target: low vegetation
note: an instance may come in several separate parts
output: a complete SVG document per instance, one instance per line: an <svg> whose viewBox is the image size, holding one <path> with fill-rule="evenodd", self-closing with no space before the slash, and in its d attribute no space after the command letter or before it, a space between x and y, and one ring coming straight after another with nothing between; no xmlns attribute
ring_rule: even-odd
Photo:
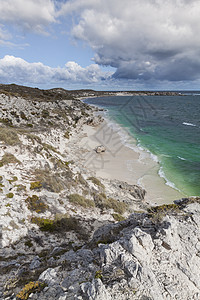
<svg viewBox="0 0 200 300"><path fill-rule="evenodd" d="M33 173L35 180L44 188L52 192L54 192L59 193L65 186L65 180L61 178L61 174L50 172L50 170L48 169L36 169Z"/></svg>
<svg viewBox="0 0 200 300"><path fill-rule="evenodd" d="M2 165L7 165L7 164L11 163L18 164L16 163L20 164L21 163L14 155L9 153L5 153L0 161L0 167L4 166Z"/></svg>
<svg viewBox="0 0 200 300"><path fill-rule="evenodd" d="M120 222L120 221L124 221L125 219L122 215L115 213L113 214L112 215L115 220L115 221Z"/></svg>
<svg viewBox="0 0 200 300"><path fill-rule="evenodd" d="M35 282L30 282L24 286L24 288L18 293L16 297L17 297L17 300L26 300L28 299L30 294L35 292L39 292L43 290L47 285L44 283L37 281Z"/></svg>
<svg viewBox="0 0 200 300"><path fill-rule="evenodd" d="M94 201L96 206L103 210L106 209L113 209L116 213L121 214L123 214L128 208L127 204L123 202L121 202L112 198L107 198L105 194L103 193L101 193L97 195L95 193L94 197Z"/></svg>
<svg viewBox="0 0 200 300"><path fill-rule="evenodd" d="M172 214L180 212L180 206L175 204L167 204L165 205L157 206L149 208L148 211L149 215L151 218L153 222L158 222L162 221L163 218L168 214Z"/></svg>
<svg viewBox="0 0 200 300"><path fill-rule="evenodd" d="M30 189L33 190L37 190L42 188L42 185L40 181L35 181L37 182L31 182L30 185Z"/></svg>
<svg viewBox="0 0 200 300"><path fill-rule="evenodd" d="M75 205L77 205L81 206L85 208L94 207L95 205L93 201L82 196L78 194L72 194L68 196L69 202Z"/></svg>
<svg viewBox="0 0 200 300"><path fill-rule="evenodd" d="M10 192L11 193L6 194L7 198L13 198L14 196L14 194Z"/></svg>
<svg viewBox="0 0 200 300"><path fill-rule="evenodd" d="M104 189L105 188L103 184L102 184L100 180L95 177L89 177L88 180L92 181L92 183Z"/></svg>
<svg viewBox="0 0 200 300"><path fill-rule="evenodd" d="M37 195L32 195L34 196L30 196L24 201L27 203L28 207L31 211L36 211L37 213L41 213L46 211L47 208L48 210L48 205L43 202Z"/></svg>
<svg viewBox="0 0 200 300"><path fill-rule="evenodd" d="M80 231L80 225L78 220L73 217L69 217L69 216L64 215L54 219L40 218L34 217L32 218L32 222L38 225L41 231L59 233L59 232L75 230L73 231L78 232Z"/></svg>
<svg viewBox="0 0 200 300"><path fill-rule="evenodd" d="M17 132L13 129L9 128L4 128L0 127L0 141L4 142L7 145L13 146L21 143L20 142Z"/></svg>

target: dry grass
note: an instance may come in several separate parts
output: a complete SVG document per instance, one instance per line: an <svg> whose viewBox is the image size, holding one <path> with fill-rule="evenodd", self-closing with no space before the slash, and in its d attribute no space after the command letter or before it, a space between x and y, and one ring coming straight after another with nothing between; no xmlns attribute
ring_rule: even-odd
<svg viewBox="0 0 200 300"><path fill-rule="evenodd" d="M55 174L50 172L50 170L42 169L36 169L33 174L34 174L35 180L38 182L40 182L40 185L44 188L52 192L56 192L57 193L64 189L65 185L59 174Z"/></svg>
<svg viewBox="0 0 200 300"><path fill-rule="evenodd" d="M106 199L106 201L104 203L104 207L107 209L112 209L116 212L120 214L123 214L127 209L127 205L123 202L118 201L112 198L108 198L110 199Z"/></svg>
<svg viewBox="0 0 200 300"><path fill-rule="evenodd" d="M88 180L92 181L92 183L104 189L105 188L103 184L102 184L100 180L95 177L89 177Z"/></svg>
<svg viewBox="0 0 200 300"><path fill-rule="evenodd" d="M112 198L107 198L105 194L104 193L100 193L102 194L94 195L94 199L95 205L101 209L113 209L116 213L121 214L122 214L127 210L128 206L123 202L118 201Z"/></svg>
<svg viewBox="0 0 200 300"><path fill-rule="evenodd" d="M0 141L2 141L7 145L12 145L10 146L16 145L21 143L20 141L17 133L16 130L9 128L4 128L0 127Z"/></svg>
<svg viewBox="0 0 200 300"><path fill-rule="evenodd" d="M72 194L68 196L69 202L73 204L81 206L85 208L94 207L95 205L93 201L82 196L78 194Z"/></svg>
<svg viewBox="0 0 200 300"><path fill-rule="evenodd" d="M0 161L0 167L3 167L1 166L6 165L10 163L16 164L18 164L16 163L21 164L21 163L14 155L9 153L5 153Z"/></svg>
<svg viewBox="0 0 200 300"><path fill-rule="evenodd" d="M118 222L126 220L125 219L122 215L115 213L111 215L113 216L113 218Z"/></svg>

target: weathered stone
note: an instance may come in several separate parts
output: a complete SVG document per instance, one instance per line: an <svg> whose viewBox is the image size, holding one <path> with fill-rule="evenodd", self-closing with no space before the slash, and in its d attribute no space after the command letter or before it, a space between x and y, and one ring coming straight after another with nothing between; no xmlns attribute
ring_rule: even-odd
<svg viewBox="0 0 200 300"><path fill-rule="evenodd" d="M98 145L95 149L96 153L104 153L106 150L105 146L101 145L99 147Z"/></svg>

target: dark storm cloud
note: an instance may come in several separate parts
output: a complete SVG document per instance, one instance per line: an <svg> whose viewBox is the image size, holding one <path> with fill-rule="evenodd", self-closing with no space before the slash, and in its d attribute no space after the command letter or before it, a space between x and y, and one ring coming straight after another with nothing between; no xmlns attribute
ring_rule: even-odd
<svg viewBox="0 0 200 300"><path fill-rule="evenodd" d="M140 79L145 80L153 79L174 81L195 80L200 77L199 53L200 45L200 37L199 33L200 23L200 1L174 0L163 1L159 0L87 0L69 0L64 4L60 13L64 15L75 13L78 20L72 29L72 33L75 38L83 40L90 44L95 53L94 60L97 64L115 67L117 69L112 78Z"/></svg>

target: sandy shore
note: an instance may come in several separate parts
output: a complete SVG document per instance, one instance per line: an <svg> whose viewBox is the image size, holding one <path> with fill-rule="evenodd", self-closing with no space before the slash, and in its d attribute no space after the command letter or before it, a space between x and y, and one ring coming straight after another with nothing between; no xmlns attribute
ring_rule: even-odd
<svg viewBox="0 0 200 300"><path fill-rule="evenodd" d="M148 152L139 149L132 138L125 143L122 141L121 128L112 128L106 120L104 123L97 127L93 127L84 125L82 139L78 140L79 147L84 148L83 154L81 159L85 166L95 173L95 176L108 179L116 179L124 181L131 184L138 184L144 188L147 192L146 201L150 203L164 204L171 203L175 200L184 197L181 193L167 185L166 186L165 180L158 175L159 168L159 164L153 160ZM104 145L106 149L106 152L98 155L94 150L98 145ZM125 145L127 142L131 144L131 148Z"/></svg>

